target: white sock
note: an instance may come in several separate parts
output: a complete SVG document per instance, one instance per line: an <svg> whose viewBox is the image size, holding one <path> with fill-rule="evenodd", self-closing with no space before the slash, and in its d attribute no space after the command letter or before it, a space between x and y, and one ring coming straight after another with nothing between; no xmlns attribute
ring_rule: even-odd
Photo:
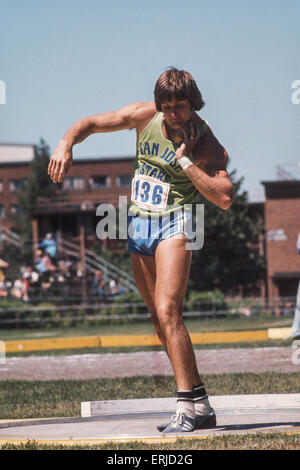
<svg viewBox="0 0 300 470"><path fill-rule="evenodd" d="M198 415L205 415L210 413L212 409L208 398L207 398L194 402L195 409L195 413Z"/></svg>
<svg viewBox="0 0 300 470"><path fill-rule="evenodd" d="M212 410L205 388L203 383L201 383L197 386L193 387L193 395L194 399L195 413L199 415L204 415L209 414Z"/></svg>
<svg viewBox="0 0 300 470"><path fill-rule="evenodd" d="M195 410L194 403L191 401L178 401L177 404L176 413L183 413L188 417L192 419L196 418L195 417Z"/></svg>
<svg viewBox="0 0 300 470"><path fill-rule="evenodd" d="M186 416L192 419L196 418L195 417L195 409L193 397L193 391L178 391L177 394L177 404L176 413L185 413Z"/></svg>

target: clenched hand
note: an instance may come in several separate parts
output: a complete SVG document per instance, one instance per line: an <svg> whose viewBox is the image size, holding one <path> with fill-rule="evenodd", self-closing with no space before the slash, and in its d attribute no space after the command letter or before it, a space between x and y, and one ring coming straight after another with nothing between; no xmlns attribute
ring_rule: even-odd
<svg viewBox="0 0 300 470"><path fill-rule="evenodd" d="M193 151L199 139L200 135L200 128L196 125L195 125L191 122L190 121L187 125L182 128L183 140L183 141L179 147L176 152L176 158L179 159L183 157L184 156L186 156Z"/></svg>
<svg viewBox="0 0 300 470"><path fill-rule="evenodd" d="M48 173L53 183L61 183L64 177L68 172L69 169L73 162L72 147L68 146L68 145L65 141L61 140L59 144L55 150L50 160L48 167Z"/></svg>

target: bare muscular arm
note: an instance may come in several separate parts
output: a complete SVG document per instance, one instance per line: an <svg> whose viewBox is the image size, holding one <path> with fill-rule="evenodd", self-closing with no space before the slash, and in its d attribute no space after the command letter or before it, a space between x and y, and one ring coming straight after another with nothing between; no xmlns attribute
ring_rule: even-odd
<svg viewBox="0 0 300 470"><path fill-rule="evenodd" d="M216 138L209 127L200 140L197 139L197 130L188 135L186 133L184 142L179 148L176 153L177 159L179 159L183 156L188 154L192 149L194 157L194 164L188 167L185 171L188 176L196 188L204 197L224 210L228 209L231 206L233 197L233 185L227 172L228 156L226 151Z"/></svg>
<svg viewBox="0 0 300 470"><path fill-rule="evenodd" d="M54 183L61 182L72 164L73 160L72 150L73 146L80 143L93 133L104 133L136 128L138 130L143 127L144 123L151 119L155 113L154 103L134 103L124 107L119 110L106 113L99 114L81 119L77 121L72 125L61 139L50 160L48 168L48 174Z"/></svg>

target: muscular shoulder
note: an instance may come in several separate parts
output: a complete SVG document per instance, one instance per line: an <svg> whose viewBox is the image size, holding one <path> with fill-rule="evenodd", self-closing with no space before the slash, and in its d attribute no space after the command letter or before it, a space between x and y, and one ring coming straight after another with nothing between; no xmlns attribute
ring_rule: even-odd
<svg viewBox="0 0 300 470"><path fill-rule="evenodd" d="M123 112L127 115L130 122L130 128L136 128L138 132L145 127L151 120L154 116L156 112L155 102L137 102L129 105L123 108Z"/></svg>

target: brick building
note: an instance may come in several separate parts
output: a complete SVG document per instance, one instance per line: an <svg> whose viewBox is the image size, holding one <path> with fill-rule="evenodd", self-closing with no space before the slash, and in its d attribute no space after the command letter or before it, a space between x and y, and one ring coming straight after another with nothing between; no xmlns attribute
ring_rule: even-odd
<svg viewBox="0 0 300 470"><path fill-rule="evenodd" d="M96 208L103 203L109 203L117 207L119 202L119 196L126 196L129 201L131 191L130 187L134 156L130 157L110 157L98 159L86 158L75 158L68 176L63 179L62 190L67 192L67 196L62 198L55 203L41 200L34 221L34 234L37 240L43 238L46 233L50 232L55 233L59 232L63 237L77 243L84 229L84 237L87 245L97 240L95 228L99 219L96 215ZM6 225L10 225L8 214L18 211L18 190L30 173L30 165L34 155L34 145L0 144L0 217Z"/></svg>
<svg viewBox="0 0 300 470"><path fill-rule="evenodd" d="M287 180L283 181L266 181L262 182L265 188L265 221L266 243L267 276L268 290L268 297L282 297L295 296L300 278L300 255L298 255L296 247L298 236L300 229L300 180Z"/></svg>
<svg viewBox="0 0 300 470"><path fill-rule="evenodd" d="M100 219L96 214L96 210L99 205L105 203L109 203L118 208L120 196L126 196L129 203L131 191L131 178L133 167L133 157L111 157L98 159L76 158L68 175L64 178L62 189L67 191L67 199L52 203L40 201L35 221L38 228L38 233L39 237L48 232L56 233L59 231L63 237L76 242L80 236L80 232L84 229L84 236L87 246L97 240L96 230L96 226ZM115 246L114 240L105 239L104 245Z"/></svg>
<svg viewBox="0 0 300 470"><path fill-rule="evenodd" d="M8 221L7 220L9 213L15 213L18 209L17 202L18 200L17 193L24 180L30 176L30 164L34 156L34 146L30 144L19 145L15 144L0 144L0 219Z"/></svg>

